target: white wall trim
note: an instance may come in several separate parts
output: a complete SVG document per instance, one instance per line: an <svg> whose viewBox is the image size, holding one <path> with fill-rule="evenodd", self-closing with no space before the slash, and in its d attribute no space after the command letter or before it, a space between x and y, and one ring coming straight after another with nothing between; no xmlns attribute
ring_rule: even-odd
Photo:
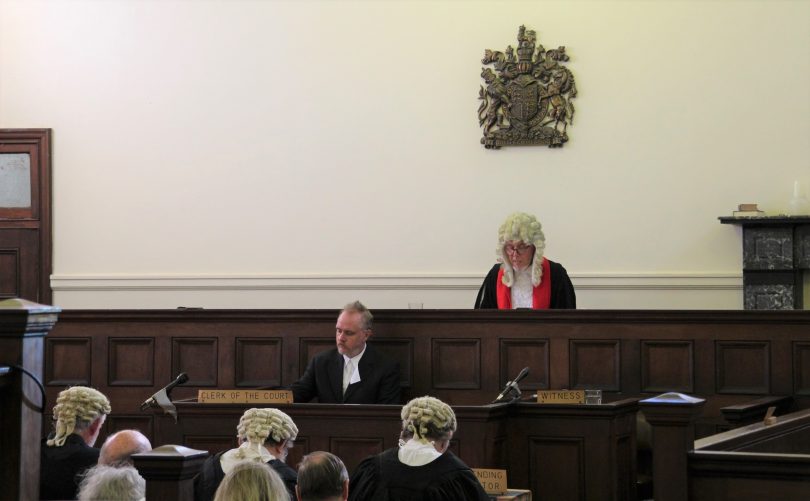
<svg viewBox="0 0 810 501"><path fill-rule="evenodd" d="M51 276L51 286L55 292L85 291L212 290L258 291L266 290L477 290L483 278L478 273L458 274L399 273L394 274L323 274L301 275L282 274L266 275L255 274L245 275L207 274L191 275L153 274L147 275L99 274L85 275L71 274ZM592 290L670 290L677 291L700 290L742 290L742 275L733 273L579 273L570 275L577 291Z"/></svg>

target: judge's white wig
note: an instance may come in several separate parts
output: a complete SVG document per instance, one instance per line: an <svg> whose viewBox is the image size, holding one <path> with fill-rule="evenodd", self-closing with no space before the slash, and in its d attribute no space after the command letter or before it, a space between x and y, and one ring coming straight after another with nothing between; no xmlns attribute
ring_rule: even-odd
<svg viewBox="0 0 810 501"><path fill-rule="evenodd" d="M496 255L504 271L502 281L508 288L514 284L514 271L505 250L505 244L509 241L520 241L534 246L535 250L531 266L532 283L536 288L542 281L542 264L545 246L545 238L542 230L542 226L535 216L521 212L516 212L508 216L499 229L498 240L498 246L496 250Z"/></svg>

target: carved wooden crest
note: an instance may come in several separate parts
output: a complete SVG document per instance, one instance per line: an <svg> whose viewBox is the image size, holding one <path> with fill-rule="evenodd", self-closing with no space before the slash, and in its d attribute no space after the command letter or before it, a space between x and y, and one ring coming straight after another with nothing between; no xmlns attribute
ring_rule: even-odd
<svg viewBox="0 0 810 501"><path fill-rule="evenodd" d="M574 77L570 70L562 65L569 60L564 45L548 51L541 45L537 46L535 31L520 26L517 38L518 42L517 55L511 45L503 52L486 49L482 64L493 66L482 68L481 76L486 84L481 86L479 92L480 106L478 110L479 125L483 127L483 136L481 142L485 147L497 149L506 145L547 145L551 147L560 147L568 141L567 125L573 122L574 108L572 100L577 94Z"/></svg>

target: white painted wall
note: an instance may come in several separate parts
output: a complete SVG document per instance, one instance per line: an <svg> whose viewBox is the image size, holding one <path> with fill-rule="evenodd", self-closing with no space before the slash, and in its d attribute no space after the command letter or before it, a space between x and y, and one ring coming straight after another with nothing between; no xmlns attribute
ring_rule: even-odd
<svg viewBox="0 0 810 501"><path fill-rule="evenodd" d="M810 1L514 1L135 1L0 1L0 128L51 127L53 135L55 303L66 308L214 307L333 308L359 296L371 307L470 307L483 274L493 265L497 226L508 213L519 209L539 215L548 238L547 256L566 266L577 288L581 308L741 308L741 231L716 221L742 202L756 202L772 215L786 210L794 179L810 186ZM545 48L566 45L579 91L575 121L565 148L523 147L492 151L482 148L476 115L482 51L514 45L519 24L535 30Z"/></svg>

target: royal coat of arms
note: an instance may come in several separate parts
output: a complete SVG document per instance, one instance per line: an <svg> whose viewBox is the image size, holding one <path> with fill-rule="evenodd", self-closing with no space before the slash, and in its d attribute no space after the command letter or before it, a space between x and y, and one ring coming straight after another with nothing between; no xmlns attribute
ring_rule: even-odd
<svg viewBox="0 0 810 501"><path fill-rule="evenodd" d="M483 127L483 136L481 142L485 147L497 149L505 145L545 145L558 148L568 141L567 125L573 122L574 108L572 100L577 94L574 77L570 70L562 65L570 60L563 46L548 51L541 45L537 46L535 31L520 26L517 39L518 47L516 51L509 45L505 52L486 50L482 63L493 67L483 67L481 75L487 86L481 86L479 93L480 106L478 110L479 125Z"/></svg>

